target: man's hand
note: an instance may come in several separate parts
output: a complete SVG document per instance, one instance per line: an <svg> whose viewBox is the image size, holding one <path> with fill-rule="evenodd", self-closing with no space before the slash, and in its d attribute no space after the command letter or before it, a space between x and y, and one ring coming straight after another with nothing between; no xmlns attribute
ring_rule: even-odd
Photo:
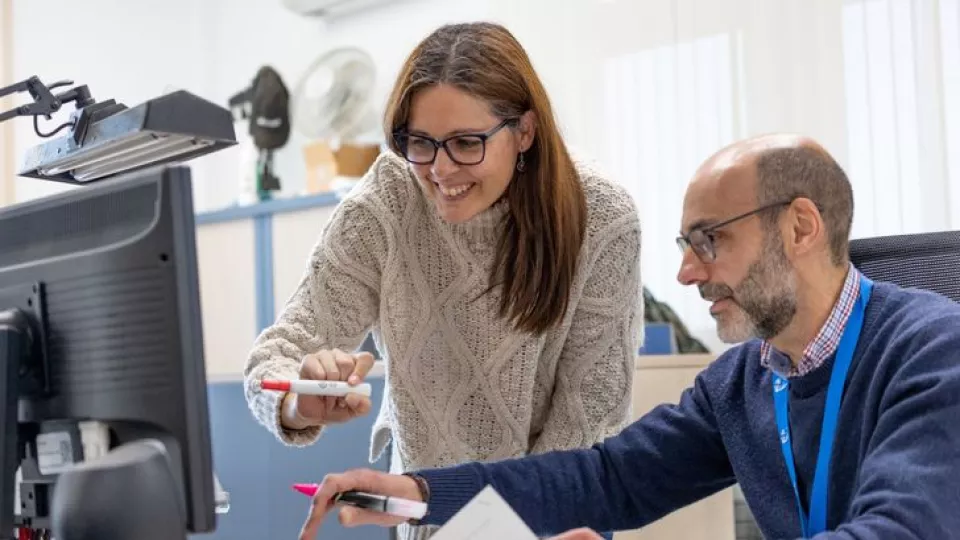
<svg viewBox="0 0 960 540"><path fill-rule="evenodd" d="M549 540L603 540L603 537L591 530L586 528L580 528L574 530L568 531L558 536L553 537Z"/></svg>
<svg viewBox="0 0 960 540"><path fill-rule="evenodd" d="M351 490L397 497L415 501L423 502L417 482L408 476L384 473L368 469L359 469L340 474L326 475L314 498L310 513L301 531L299 540L311 540L315 538L325 516L334 507L333 498L338 493ZM405 518L344 505L339 511L339 520L342 525L349 527L364 525L378 525L384 527L393 527L408 520Z"/></svg>
<svg viewBox="0 0 960 540"><path fill-rule="evenodd" d="M299 429L333 423L341 423L366 414L371 410L371 402L369 397L358 394L349 394L344 397L317 396L289 393L284 396L281 406L281 424L288 429ZM299 377L303 380L318 380L345 381L352 385L360 384L373 365L375 360L370 353L364 352L349 354L336 349L320 351L304 357L301 362Z"/></svg>

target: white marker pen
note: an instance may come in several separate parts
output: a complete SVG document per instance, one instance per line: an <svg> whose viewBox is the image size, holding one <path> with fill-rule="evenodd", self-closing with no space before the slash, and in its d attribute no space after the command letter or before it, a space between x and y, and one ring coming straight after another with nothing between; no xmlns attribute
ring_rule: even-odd
<svg viewBox="0 0 960 540"><path fill-rule="evenodd" d="M309 380L264 380L260 383L262 390L272 390L297 393L297 394L342 397L351 393L360 394L369 397L371 393L371 384L363 383L353 386L345 382L339 381Z"/></svg>
<svg viewBox="0 0 960 540"><path fill-rule="evenodd" d="M417 519L423 518L427 510L427 503L405 499L355 491L339 492L334 498L334 502L385 513L396 516Z"/></svg>

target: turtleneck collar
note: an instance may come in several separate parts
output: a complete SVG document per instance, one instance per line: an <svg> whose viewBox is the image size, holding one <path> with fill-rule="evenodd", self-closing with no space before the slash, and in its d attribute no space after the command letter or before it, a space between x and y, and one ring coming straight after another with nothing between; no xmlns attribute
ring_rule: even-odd
<svg viewBox="0 0 960 540"><path fill-rule="evenodd" d="M414 176L410 180L416 183L422 202L426 207L428 213L437 226L450 232L453 236L466 238L469 243L493 246L499 239L503 226L503 221L509 211L509 205L506 198L502 198L464 223L449 223L443 220L437 211L436 204L424 193L423 188Z"/></svg>
<svg viewBox="0 0 960 540"><path fill-rule="evenodd" d="M455 236L462 236L471 244L477 244L492 247L498 241L503 229L503 222L509 210L509 205L505 199L501 199L493 205L465 222L453 224L443 221L436 212L436 207L432 201L427 201L432 213L442 228L446 228Z"/></svg>
<svg viewBox="0 0 960 540"><path fill-rule="evenodd" d="M425 205L426 211L432 221L442 230L448 231L453 237L460 237L466 239L469 244L482 250L495 246L501 234L504 219L509 211L509 204L504 196L492 205L469 220L463 223L454 224L448 223L442 219L437 211L436 205L430 198L413 171L408 166L407 173L408 179L413 183L419 196L420 202Z"/></svg>

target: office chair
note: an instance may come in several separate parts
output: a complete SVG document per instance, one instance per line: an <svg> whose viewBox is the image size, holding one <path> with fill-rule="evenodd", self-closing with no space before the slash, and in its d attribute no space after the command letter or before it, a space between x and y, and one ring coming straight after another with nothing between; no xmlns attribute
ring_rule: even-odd
<svg viewBox="0 0 960 540"><path fill-rule="evenodd" d="M852 240L850 244L850 257L854 265L871 280L891 282L902 287L918 288L938 293L960 303L960 231L939 232L885 236Z"/></svg>
<svg viewBox="0 0 960 540"><path fill-rule="evenodd" d="M960 301L960 231L899 235L857 239L850 242L850 258L854 265L869 278L875 281L886 281L900 286L922 289L941 294L955 301ZM746 504L739 495L735 500L735 527L737 540L760 540L763 536Z"/></svg>

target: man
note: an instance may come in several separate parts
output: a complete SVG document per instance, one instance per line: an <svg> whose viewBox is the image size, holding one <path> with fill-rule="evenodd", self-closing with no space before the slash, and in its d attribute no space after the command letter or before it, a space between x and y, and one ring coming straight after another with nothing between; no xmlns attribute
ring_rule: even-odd
<svg viewBox="0 0 960 540"><path fill-rule="evenodd" d="M678 278L684 285L696 285L715 319L720 337L728 343L746 342L728 351L703 371L675 405L661 405L618 434L593 448L553 453L488 464L471 464L404 475L359 471L326 477L302 536L312 538L336 491L356 489L428 501L425 523L442 524L490 483L536 533L546 535L569 531L562 538L598 538L590 530L635 529L738 482L765 537L960 539L960 306L938 295L867 281L850 263L847 256L853 204L851 187L843 171L822 147L805 138L772 134L743 141L718 152L699 169L685 194L680 243L684 253ZM339 518L347 524L396 524L392 516L343 508Z"/></svg>

